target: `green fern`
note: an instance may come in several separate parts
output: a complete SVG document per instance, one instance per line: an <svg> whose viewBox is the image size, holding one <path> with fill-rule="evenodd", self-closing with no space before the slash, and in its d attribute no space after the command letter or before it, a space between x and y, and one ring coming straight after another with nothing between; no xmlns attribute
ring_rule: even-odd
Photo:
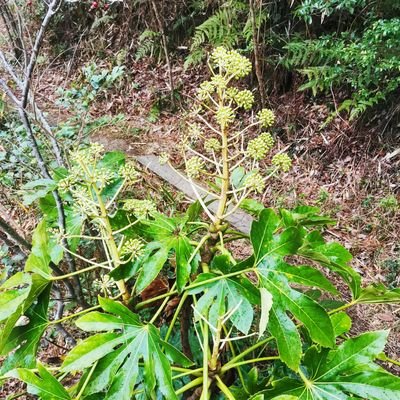
<svg viewBox="0 0 400 400"><path fill-rule="evenodd" d="M159 57L160 53L160 33L150 30L145 30L139 37L138 42L138 46L135 55L136 60L139 60L143 58L148 56L153 57Z"/></svg>
<svg viewBox="0 0 400 400"><path fill-rule="evenodd" d="M191 42L190 53L185 63L186 66L200 62L204 55L203 48L206 44L214 47L223 45L228 48L234 47L244 39L244 28L246 25L246 17L248 13L248 3L238 0L230 0L222 4L217 11L201 24L195 28L195 32Z"/></svg>

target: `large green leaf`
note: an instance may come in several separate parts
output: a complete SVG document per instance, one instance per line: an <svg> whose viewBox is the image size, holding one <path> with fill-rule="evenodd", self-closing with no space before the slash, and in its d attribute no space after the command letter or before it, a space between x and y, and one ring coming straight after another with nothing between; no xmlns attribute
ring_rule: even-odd
<svg viewBox="0 0 400 400"><path fill-rule="evenodd" d="M139 362L143 361L143 383L150 399L157 386L164 397L170 399L177 399L172 383L170 363L163 349L166 345L168 355L175 354L175 359L184 360L186 366L192 363L185 356L175 349L171 351L172 346L162 341L158 330L151 324L144 325L140 322L139 317L121 304L108 299L99 298L100 305L108 314L96 312L89 313L77 320L77 325L87 331L107 331L107 333L100 333L89 337L76 346L67 356L62 366L62 370L66 372L85 369L97 362L91 379L85 390L86 395L103 392L105 399L131 400L133 390L139 379L141 368Z"/></svg>
<svg viewBox="0 0 400 400"><path fill-rule="evenodd" d="M269 290L273 296L275 304L284 311L288 311L304 324L314 342L326 347L333 347L335 338L331 320L323 307L304 294L290 287L286 278L280 274L276 274L266 261L263 267L259 268L261 276L261 284Z"/></svg>
<svg viewBox="0 0 400 400"><path fill-rule="evenodd" d="M357 303L379 303L377 304L386 303L400 303L400 288L390 290L382 284L373 284L361 289L359 297L357 299Z"/></svg>
<svg viewBox="0 0 400 400"><path fill-rule="evenodd" d="M379 332L369 332L352 339L347 340L336 349L328 352L324 350L319 352L315 347L311 347L305 355L301 369L302 373L295 378L284 378L274 381L272 387L260 393L265 395L265 398L273 398L280 395L291 395L296 396L301 400L319 399L324 400L347 400L351 398L374 400L394 400L400 398L400 378L392 375L373 362L384 348L388 332L381 331Z"/></svg>
<svg viewBox="0 0 400 400"><path fill-rule="evenodd" d="M155 243L151 241L145 250L147 257L143 262L138 278L137 283L137 291L140 292L144 290L158 275L165 264L168 258L171 249L173 245L173 239L168 239Z"/></svg>
<svg viewBox="0 0 400 400"><path fill-rule="evenodd" d="M269 324L268 326L271 333L275 338L281 360L286 363L288 367L294 370L297 370L299 366L302 354L302 345L300 337L295 325L285 312L279 307L273 306L270 312Z"/></svg>
<svg viewBox="0 0 400 400"><path fill-rule="evenodd" d="M38 374L35 373L28 369L21 368L15 369L7 373L6 377L16 378L28 384L27 387L28 393L39 396L40 400L71 400L71 397L61 384L49 373L43 365L38 362L37 364Z"/></svg>
<svg viewBox="0 0 400 400"><path fill-rule="evenodd" d="M285 275L287 279L291 282L300 284L306 286L317 287L333 294L339 294L338 290L334 287L332 283L318 270L312 267L304 265L298 266L289 265L285 263L280 263L277 268L276 271L281 273Z"/></svg>
<svg viewBox="0 0 400 400"><path fill-rule="evenodd" d="M40 275L36 274L21 273L16 274L3 284L3 289L10 289L13 291L21 291L21 298L12 302L8 303L9 311L7 314L7 318L3 320L3 322L0 328L0 354L5 354L4 349L8 341L10 335L17 322L30 306L34 303L49 284L49 282ZM5 293L0 293L0 300L4 294Z"/></svg>
<svg viewBox="0 0 400 400"><path fill-rule="evenodd" d="M313 231L304 238L304 243L297 253L302 256L317 262L340 275L348 285L352 292L354 298L357 299L359 297L361 288L361 277L349 264L352 259L352 256L347 249L335 242L326 243L319 232Z"/></svg>
<svg viewBox="0 0 400 400"><path fill-rule="evenodd" d="M34 368L36 361L36 355L40 340L44 332L48 325L47 314L49 302L51 285L49 284L44 291L40 294L35 302L26 310L25 315L29 321L26 325L14 327L3 349L3 354L10 354L3 363L0 372L2 374L12 369L20 367L25 368Z"/></svg>
<svg viewBox="0 0 400 400"><path fill-rule="evenodd" d="M5 320L11 316L24 302L28 296L30 291L30 287L32 283L31 275L26 273L18 272L0 286L0 322Z"/></svg>
<svg viewBox="0 0 400 400"><path fill-rule="evenodd" d="M254 261L257 266L264 258L272 256L283 256L295 254L297 250L302 244L302 239L301 232L295 227L290 227L277 234L277 231L281 223L281 220L277 214L271 209L265 209L260 213L259 220L252 223L250 236L254 251Z"/></svg>
<svg viewBox="0 0 400 400"><path fill-rule="evenodd" d="M174 240L173 246L175 250L176 258L176 280L178 291L180 292L189 280L192 268L190 261L190 259L193 249L188 238L184 236L179 236Z"/></svg>
<svg viewBox="0 0 400 400"><path fill-rule="evenodd" d="M51 257L49 253L49 240L48 235L46 229L46 221L42 220L37 226L33 234L32 241L32 249L30 255L29 255L25 265L25 272L34 272L39 274L48 279L51 275L51 271L50 266Z"/></svg>
<svg viewBox="0 0 400 400"><path fill-rule="evenodd" d="M252 304L255 304L253 295L248 289L247 284L253 285L245 278L243 279L227 278L211 273L204 273L199 275L194 284L199 284L204 281L212 279L217 279L210 283L205 283L189 291L190 294L204 293L199 299L195 308L195 318L199 319L200 315L207 319L213 326L217 325L218 319L229 312L232 312L230 319L237 329L245 334L249 332L253 320L254 314ZM256 302L259 303L259 298Z"/></svg>

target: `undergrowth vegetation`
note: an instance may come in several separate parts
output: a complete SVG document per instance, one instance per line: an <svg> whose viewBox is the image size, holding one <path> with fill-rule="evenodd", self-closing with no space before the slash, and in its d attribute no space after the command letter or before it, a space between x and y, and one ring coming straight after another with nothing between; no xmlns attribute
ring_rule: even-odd
<svg viewBox="0 0 400 400"><path fill-rule="evenodd" d="M57 57L66 57L72 52L91 53L103 59L112 49L121 56L121 60L152 58L157 62L165 60L172 71L172 58L184 58L186 68L202 63L210 47L222 46L239 49L254 58L261 99L264 103L264 93L270 93L277 88L286 91L298 87L294 76L300 74L302 81L299 90L308 90L315 96L319 92L332 98L330 122L334 114L341 113L354 119L387 104L392 111L394 93L399 85L399 73L398 48L400 25L400 6L394 1L344 0L271 1L266 3L258 0L245 1L241 0L172 2L170 7L163 5L155 6L154 1L131 0L126 2L106 1L83 2L67 1L61 5L62 10L53 20L50 27L53 49ZM265 72L278 70L271 81L262 79ZM82 42L81 50L73 46L77 41ZM36 8L37 16L41 15L41 6ZM170 78L171 89L175 86ZM62 31L63 41L59 36Z"/></svg>
<svg viewBox="0 0 400 400"><path fill-rule="evenodd" d="M191 111L187 130L179 145L185 166L186 177L198 197L185 211L165 214L151 198L137 198L138 186L144 184L140 169L121 152L106 152L100 144L80 145L70 152L68 166L51 168L52 178L46 180L47 190L36 191L34 198L42 217L33 234L32 249L22 271L11 271L0 287L1 354L5 357L0 370L2 380L17 379L27 384L27 392L44 400L63 399L221 399L341 399L396 400L400 395L400 379L383 368L379 361L396 362L383 355L388 331L365 332L357 336L350 334L352 322L347 310L358 304L394 303L400 301L400 289L390 289L380 284L363 285L360 274L350 266L351 254L339 243L326 241L322 232L333 220L320 215L317 207L300 206L292 210L266 208L251 198L279 174L290 173L292 160L288 154L275 150L275 140L271 132L276 117L272 110L264 108L253 114L249 120L242 117L253 109L255 100L251 91L244 89L241 80L251 73L251 62L236 51L217 47L209 59L211 78L199 85L196 102ZM37 351L44 332L55 328L79 332L80 341L65 355L61 365L49 366L37 361ZM248 210L255 218L249 233L238 231L226 221L239 207ZM245 242L252 251L249 257L236 257L231 246L237 241ZM54 312L58 295L70 304L70 311L64 315ZM66 222L65 229L59 224L56 190L63 203ZM76 269L64 273L64 256L73 257ZM77 293L83 280L91 282L90 293L83 291L84 302ZM162 153L159 161L172 165L168 154Z"/></svg>

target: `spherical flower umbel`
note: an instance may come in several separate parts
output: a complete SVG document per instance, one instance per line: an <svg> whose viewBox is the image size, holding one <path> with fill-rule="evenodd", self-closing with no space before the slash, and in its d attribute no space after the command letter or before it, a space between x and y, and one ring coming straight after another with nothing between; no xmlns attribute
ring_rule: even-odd
<svg viewBox="0 0 400 400"><path fill-rule="evenodd" d="M135 259L139 257L143 254L144 246L143 242L138 239L128 239L124 244L122 247L120 252L122 256L129 255L130 259Z"/></svg>
<svg viewBox="0 0 400 400"><path fill-rule="evenodd" d="M258 112L257 116L260 123L260 126L263 127L267 128L272 126L274 124L275 120L275 116L272 110L266 109L262 109L262 110Z"/></svg>
<svg viewBox="0 0 400 400"><path fill-rule="evenodd" d="M188 124L188 129L187 134L188 138L193 139L191 140L196 140L201 136L202 132L202 128L199 124L195 123L190 123L192 124Z"/></svg>
<svg viewBox="0 0 400 400"><path fill-rule="evenodd" d="M114 173L106 168L98 168L93 171L93 173L91 179L93 184L97 185L101 190L115 179L115 177Z"/></svg>
<svg viewBox="0 0 400 400"><path fill-rule="evenodd" d="M247 176L244 183L249 189L258 193L262 193L264 191L265 185L264 179L260 173L256 171L251 174Z"/></svg>
<svg viewBox="0 0 400 400"><path fill-rule="evenodd" d="M250 110L252 107L254 103L254 95L248 90L241 90L243 91L238 91L234 97L234 100L238 106L243 108L246 110Z"/></svg>
<svg viewBox="0 0 400 400"><path fill-rule="evenodd" d="M207 152L217 151L220 150L221 146L220 142L215 138L210 138L212 139L207 139L204 143L204 147Z"/></svg>
<svg viewBox="0 0 400 400"><path fill-rule="evenodd" d="M71 152L71 160L79 164L87 164L85 165L91 164L103 154L104 150L104 146L98 143L92 143L87 147Z"/></svg>
<svg viewBox="0 0 400 400"><path fill-rule="evenodd" d="M246 155L256 160L260 160L264 158L269 150L270 150L270 148L261 137L256 137L258 138L253 139L248 142L247 150L246 151Z"/></svg>
<svg viewBox="0 0 400 400"><path fill-rule="evenodd" d="M234 121L235 116L234 112L231 107L225 106L220 106L216 112L215 117L217 121L221 126L225 126L230 123Z"/></svg>
<svg viewBox="0 0 400 400"><path fill-rule="evenodd" d="M212 62L223 71L234 78L238 79L247 76L251 72L252 66L250 61L245 57L241 55L235 50L229 50L229 51L222 47L217 47L214 51L211 56Z"/></svg>
<svg viewBox="0 0 400 400"><path fill-rule="evenodd" d="M292 162L291 158L285 153L279 153L281 154L276 154L272 159L272 165L273 165L284 172L288 172L291 168Z"/></svg>
<svg viewBox="0 0 400 400"><path fill-rule="evenodd" d="M135 168L135 164L132 162L128 162L124 164L126 165L121 166L119 170L119 175L123 178L125 179L127 184L132 184L137 182L139 178L139 173Z"/></svg>
<svg viewBox="0 0 400 400"><path fill-rule="evenodd" d="M268 148L268 150L272 149L275 143L275 141L271 134L266 132L264 132L260 134L259 137L264 143Z"/></svg>
<svg viewBox="0 0 400 400"><path fill-rule="evenodd" d="M191 178L198 178L202 169L204 168L204 161L199 157L191 157L193 158L188 159L186 163L186 169L187 175Z"/></svg>
<svg viewBox="0 0 400 400"><path fill-rule="evenodd" d="M138 218L145 218L150 214L157 211L155 204L152 201L148 200L133 199L129 199L124 202L123 209L124 210L133 214Z"/></svg>
<svg viewBox="0 0 400 400"><path fill-rule="evenodd" d="M221 75L220 74L216 74L211 78L211 82L214 87L218 90L218 89L222 90L226 88L227 86L227 82L225 78Z"/></svg>
<svg viewBox="0 0 400 400"><path fill-rule="evenodd" d="M198 95L199 100L207 100L210 94L211 95L214 91L214 86L210 81L206 81L201 83L198 89L197 95Z"/></svg>
<svg viewBox="0 0 400 400"><path fill-rule="evenodd" d="M236 96L239 92L239 91L240 90L235 87L229 87L228 89L227 87L226 94L230 99L234 100Z"/></svg>

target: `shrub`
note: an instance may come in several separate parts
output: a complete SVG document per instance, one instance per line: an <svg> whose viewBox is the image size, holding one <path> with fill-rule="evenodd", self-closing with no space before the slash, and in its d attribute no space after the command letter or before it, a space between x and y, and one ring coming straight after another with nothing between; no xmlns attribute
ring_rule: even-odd
<svg viewBox="0 0 400 400"><path fill-rule="evenodd" d="M298 399L367 398L371 400L394 400L400 396L400 380L374 362L383 353L388 331L367 332L356 337L350 337L351 320L345 311L355 304L400 301L400 292L378 285L362 288L360 275L350 267L351 255L341 244L325 241L320 230L332 220L318 215L318 208L302 206L291 211L266 209L248 196L261 191L275 174L288 172L291 162L289 155L273 151L274 140L270 130L275 118L271 110L263 109L245 124L243 116L253 105L252 93L238 88L236 82L251 71L251 63L236 52L217 47L211 58L212 77L199 87L197 104L192 113L194 120L180 144L188 179L199 196L184 214L164 215L151 200L134 198L135 187L142 178L136 167L119 152L107 153L97 143L72 152L70 170L58 170L56 182L66 205L67 231L61 233L55 220L51 197L45 196L39 201L44 217L34 232L32 250L23 271L17 273L0 286L1 352L7 356L1 368L3 378L17 378L28 384L27 391L44 399L179 399L192 393L195 398L260 399ZM50 294L53 283L89 273L97 274L92 295L99 295L91 307L57 319L51 319ZM37 346L45 330L71 319L87 336L67 353L61 366L50 369L36 361ZM64 250L61 238L69 240L71 254L82 263L80 270L59 276L52 273L51 265L60 263ZM227 217L241 206L257 215L249 235L235 230L227 222ZM254 251L246 258L234 257L229 242L245 239ZM342 296L330 278L334 274L345 283L349 292ZM98 248L96 259L85 253L89 242ZM203 197L204 191L215 200L216 207L210 210ZM62 384L67 374L78 380L72 387ZM26 325L21 326L20 317L27 317ZM162 154L162 162L168 162L168 155ZM258 131L258 137L247 139Z"/></svg>

